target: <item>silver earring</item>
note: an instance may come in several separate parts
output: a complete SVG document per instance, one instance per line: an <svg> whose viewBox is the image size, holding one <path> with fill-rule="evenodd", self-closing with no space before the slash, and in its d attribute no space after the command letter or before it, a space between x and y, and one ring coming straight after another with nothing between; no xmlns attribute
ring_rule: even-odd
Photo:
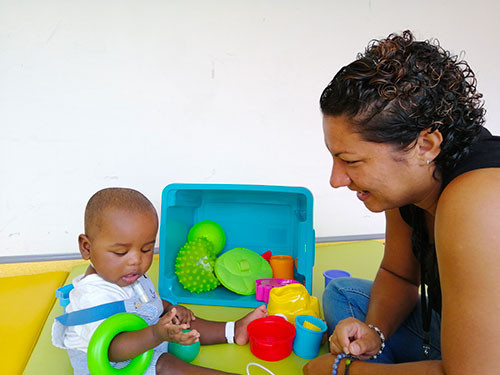
<svg viewBox="0 0 500 375"><path fill-rule="evenodd" d="M426 163L428 166L431 162L431 160L427 159L426 162Z"/></svg>

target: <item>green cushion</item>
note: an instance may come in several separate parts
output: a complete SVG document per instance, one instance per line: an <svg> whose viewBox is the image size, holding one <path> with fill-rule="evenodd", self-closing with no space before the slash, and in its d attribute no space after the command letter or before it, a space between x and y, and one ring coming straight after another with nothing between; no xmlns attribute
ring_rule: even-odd
<svg viewBox="0 0 500 375"><path fill-rule="evenodd" d="M379 266L383 250L383 244L377 241L363 241L359 242L328 244L317 244L315 266L313 274L313 295L321 299L324 283L322 273L328 269L343 269L350 272L354 277L373 279ZM242 346L225 344L202 346L199 356L191 363L228 372L246 373L246 367L249 362L255 362L261 364L277 374L302 375L302 368L308 360L298 357L293 353L285 359L277 362L269 362L258 359L250 352L249 345ZM62 375L72 374L71 364L65 351L51 345L51 328L54 317L63 313L60 305L56 303L48 317L38 341L23 375L37 375L41 374ZM252 309L245 308L195 305L186 305L198 316L208 320L225 321L239 319ZM158 261L156 257L148 274L156 286L158 279ZM70 283L73 278L84 272L86 265L75 267L69 275L66 283ZM259 369L253 368L251 374L260 374L265 372ZM320 354L326 353L327 348L326 344L321 347Z"/></svg>

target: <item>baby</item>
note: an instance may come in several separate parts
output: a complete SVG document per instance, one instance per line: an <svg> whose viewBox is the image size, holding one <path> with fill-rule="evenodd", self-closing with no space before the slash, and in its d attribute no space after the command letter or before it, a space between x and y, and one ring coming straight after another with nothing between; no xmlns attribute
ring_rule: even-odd
<svg viewBox="0 0 500 375"><path fill-rule="evenodd" d="M108 353L112 367L124 368L131 359L153 348L154 352L152 360L145 374L228 374L223 372L189 364L168 353L168 341L188 345L199 340L201 344L234 343L244 345L248 342L247 325L254 320L268 315L264 304L236 322L219 322L204 320L195 316L191 311L182 306L175 306L159 298L153 285L146 274L152 263L158 225L157 213L151 202L143 195L135 190L122 188L108 188L98 192L89 200L85 212L85 234L81 234L78 239L82 259L91 260L87 271L73 280L74 289L70 293L70 302L65 311L69 313L122 300L133 312L146 320L149 326L137 331L119 333L111 342ZM67 350L76 375L89 374L86 359L86 352L92 335L103 320L93 322L66 326L55 320L52 333L54 345ZM190 332L181 332L189 327Z"/></svg>

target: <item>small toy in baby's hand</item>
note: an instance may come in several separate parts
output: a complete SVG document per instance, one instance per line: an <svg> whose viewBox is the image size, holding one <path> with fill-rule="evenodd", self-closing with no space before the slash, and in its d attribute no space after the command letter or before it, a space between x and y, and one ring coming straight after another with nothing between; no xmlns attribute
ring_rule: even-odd
<svg viewBox="0 0 500 375"><path fill-rule="evenodd" d="M190 345L185 345L173 342L169 342L168 347L168 351L172 354L178 358L183 360L186 362L192 362L197 356L200 350L200 342L199 340L194 343ZM191 330L187 329L181 332L188 332Z"/></svg>

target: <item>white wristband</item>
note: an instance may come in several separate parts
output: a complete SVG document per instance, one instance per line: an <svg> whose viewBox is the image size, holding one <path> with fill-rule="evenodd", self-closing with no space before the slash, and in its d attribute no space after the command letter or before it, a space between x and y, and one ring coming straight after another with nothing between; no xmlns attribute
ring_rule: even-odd
<svg viewBox="0 0 500 375"><path fill-rule="evenodd" d="M234 344L235 326L235 322L233 321L229 322L227 322L225 328L225 336L228 344Z"/></svg>

